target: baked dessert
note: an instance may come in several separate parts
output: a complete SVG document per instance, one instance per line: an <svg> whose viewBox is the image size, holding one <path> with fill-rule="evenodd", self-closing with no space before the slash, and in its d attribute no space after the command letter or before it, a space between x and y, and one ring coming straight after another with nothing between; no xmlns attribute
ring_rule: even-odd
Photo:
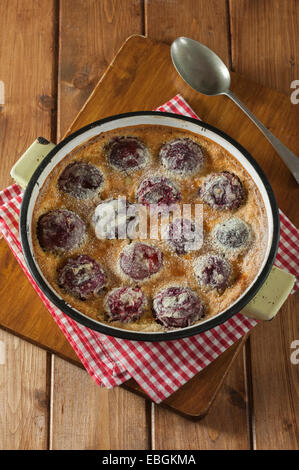
<svg viewBox="0 0 299 470"><path fill-rule="evenodd" d="M37 199L32 218L33 247L36 260L44 276L56 292L70 305L88 316L115 327L138 331L164 331L193 325L226 309L239 298L254 280L263 262L267 239L267 217L263 201L255 183L238 161L224 148L205 137L167 126L141 125L103 133L79 146L63 159L48 176ZM203 210L203 228L194 221L194 208L198 204ZM142 224L146 226L146 235L139 230ZM151 228L152 219L157 222L155 230ZM187 205L192 210L188 213L182 210Z"/></svg>

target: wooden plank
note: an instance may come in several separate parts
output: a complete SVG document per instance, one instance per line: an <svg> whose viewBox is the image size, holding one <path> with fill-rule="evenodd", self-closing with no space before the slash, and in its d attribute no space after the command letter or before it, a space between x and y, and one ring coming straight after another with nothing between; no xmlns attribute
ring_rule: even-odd
<svg viewBox="0 0 299 470"><path fill-rule="evenodd" d="M259 325L251 335L253 395L255 430L254 445L256 449L298 449L299 443L299 409L298 402L299 374L298 365L291 363L290 357L292 352L291 343L298 338L299 325L298 314L298 299L293 295L283 307L278 317L269 323Z"/></svg>
<svg viewBox="0 0 299 470"><path fill-rule="evenodd" d="M298 368L290 363L290 343L298 337L298 319L294 313L298 310L298 299L292 296L284 306L278 318L269 324L262 324L253 332L251 340L251 354L255 432L254 445L255 449L298 449L298 411L296 391L298 387ZM291 81L299 77L299 56L296 45L295 39L299 24L299 4L295 1L272 0L268 1L230 0L230 17L232 37L232 68L262 84L274 87L290 95L291 91L290 87ZM290 174L287 179L281 177L281 171L286 171L278 156L273 154L272 167L269 159L266 168L267 174L270 178L275 190L279 205L295 224L299 223L298 210L293 202L298 196L298 189ZM298 154L298 140L295 135L286 137L283 113L280 106L281 102L277 94L276 105L276 113L280 115L280 127L274 126L275 115L261 114L263 122L287 145ZM293 106L294 118L298 122L298 107ZM267 142L263 147L255 149L258 153L264 151L268 146ZM255 99L261 103L261 98L258 94ZM252 101L248 103L250 108L255 105ZM287 193L292 193L292 197L286 197Z"/></svg>
<svg viewBox="0 0 299 470"><path fill-rule="evenodd" d="M31 449L42 450L47 448L48 434L48 407L49 403L47 379L47 353L36 347L0 329L0 450L27 450Z"/></svg>
<svg viewBox="0 0 299 470"><path fill-rule="evenodd" d="M142 0L105 0L101 1L95 0L61 0L60 5L60 40L59 53L58 130L58 141L64 134L76 115L87 99L100 77L104 72L125 39L132 34L143 34Z"/></svg>
<svg viewBox="0 0 299 470"><path fill-rule="evenodd" d="M63 360L53 356L52 373L52 392L50 448L66 450L75 449L131 449L149 449L149 427L147 406L143 398L137 396L121 388L110 390L99 388L87 373L75 366L70 364Z"/></svg>
<svg viewBox="0 0 299 470"><path fill-rule="evenodd" d="M51 448L56 449L144 449L149 447L149 429L147 421L147 405L144 400L121 388L109 391L98 387L85 372L55 357L53 361L51 420ZM87 3L83 1L63 0L60 6L60 32L58 98L58 138L63 134L85 101L100 76L125 38L132 33L141 33L142 21L141 4L139 0L111 1L91 1ZM74 49L79 52L74 55Z"/></svg>
<svg viewBox="0 0 299 470"><path fill-rule="evenodd" d="M39 134L51 138L51 114L53 110L53 83L52 79L53 59L54 27L53 21L55 9L55 1L41 0L37 9L35 0L27 0L26 3L14 0L0 2L0 55L1 59L0 80L4 83L5 101L0 110L0 150L1 160L0 183L1 188L12 182L9 176L10 169L19 156ZM0 449L46 449L48 440L48 380L47 353L32 345L3 331L0 331L0 343L5 351L5 362L1 366L0 405ZM11 265L4 256L1 260L1 298L6 300L1 302L1 307L10 315L15 316L16 296L10 297L11 292L6 290L5 275L12 276ZM28 301L26 280L22 276L16 279L19 301ZM18 313L21 320L23 311L19 308ZM29 310L31 305L26 304Z"/></svg>
<svg viewBox="0 0 299 470"><path fill-rule="evenodd" d="M275 88L290 95L291 91L290 86L291 82L299 77L299 53L297 45L297 41L299 26L299 2L295 0L229 0L231 25L232 63L233 70L245 75L250 79L254 80L263 85Z"/></svg>
<svg viewBox="0 0 299 470"><path fill-rule="evenodd" d="M190 37L203 43L214 50L228 66L230 62L230 57L229 38L227 9L226 0L186 0L183 1L179 0L145 0L145 31L147 36L152 39L170 43L177 37L182 36Z"/></svg>
<svg viewBox="0 0 299 470"><path fill-rule="evenodd" d="M247 405L245 384L243 372L243 354L241 353L238 357L227 377L227 378L207 416L199 421L193 421L170 412L162 407L155 406L154 419L154 448L158 450L166 450L193 449L204 450L208 449L215 450L249 449L249 443L246 410Z"/></svg>
<svg viewBox="0 0 299 470"><path fill-rule="evenodd" d="M41 0L37 9L35 0L27 0L26 3L15 0L5 0L0 3L0 55L1 59L0 80L4 81L5 93L5 103L0 112L0 151L1 159L0 188L6 187L11 181L9 175L12 165L39 134L51 139L51 114L54 109L54 94L52 78L54 29L53 25L54 5L54 0Z"/></svg>

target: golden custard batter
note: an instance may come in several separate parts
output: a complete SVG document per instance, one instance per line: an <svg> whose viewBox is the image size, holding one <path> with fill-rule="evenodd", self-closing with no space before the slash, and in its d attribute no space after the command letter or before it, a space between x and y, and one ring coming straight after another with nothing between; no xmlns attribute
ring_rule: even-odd
<svg viewBox="0 0 299 470"><path fill-rule="evenodd" d="M207 138L166 126L148 126L142 125L103 133L75 149L60 162L48 177L37 200L32 221L34 254L45 277L57 293L72 306L87 315L111 326L139 331L163 331L167 329L183 327L213 316L226 309L241 296L257 275L263 260L267 241L267 219L263 201L254 182L245 170L229 152ZM175 245L163 240L98 239L95 235L94 212L100 202L125 196L129 203L159 202L161 194L180 204L203 204L204 238L200 249L189 251L184 250L184 244ZM78 298L77 291L72 292L67 288L68 274L63 268L69 258L74 259L79 255L87 255L100 265L96 272L98 286L94 289L95 295L87 296L85 300ZM49 228L53 227L45 215L57 209L63 210L58 219L72 227L71 237L63 241L63 248L52 249L49 240ZM85 170L100 187L97 192L70 184L68 166L73 162L75 166L79 162L85 163ZM110 310L108 298L111 291L126 304L129 315L116 320ZM149 259L146 265L138 265L138 253L133 252L134 246L140 242L149 246ZM167 192L158 192L165 180L168 184ZM130 297L119 288L132 287ZM76 276L81 269L73 265L71 274ZM144 276L144 270L150 269L150 277ZM186 314L189 319L187 323L180 318ZM93 269L93 263L86 263L87 269ZM87 287L93 289L93 279ZM77 236L80 244L73 243ZM130 268L135 276L130 278ZM138 304L138 313L133 309Z"/></svg>

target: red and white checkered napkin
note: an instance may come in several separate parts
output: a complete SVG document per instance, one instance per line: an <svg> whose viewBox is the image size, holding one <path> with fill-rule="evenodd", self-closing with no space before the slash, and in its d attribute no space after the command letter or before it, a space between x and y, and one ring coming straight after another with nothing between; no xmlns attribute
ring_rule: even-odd
<svg viewBox="0 0 299 470"><path fill-rule="evenodd" d="M214 360L236 341L258 323L239 314L224 323L208 331L189 338L172 341L154 343L123 340L98 333L76 322L60 311L45 297L28 272L21 249L18 225L19 211L22 198L22 190L15 184L0 193L0 230L8 243L13 253L38 294L72 346L88 372L98 385L109 388L122 384L132 376L156 404L161 402ZM281 225L281 236L276 265L288 271L296 276L299 268L299 250L298 246L299 232L284 214L280 213ZM199 119L181 96L177 96L156 110L183 114ZM299 287L298 278L294 290Z"/></svg>

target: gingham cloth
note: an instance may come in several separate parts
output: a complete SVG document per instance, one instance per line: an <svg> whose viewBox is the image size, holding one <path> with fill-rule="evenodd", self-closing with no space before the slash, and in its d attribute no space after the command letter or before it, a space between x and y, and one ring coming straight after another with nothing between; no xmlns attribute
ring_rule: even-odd
<svg viewBox="0 0 299 470"><path fill-rule="evenodd" d="M98 385L110 388L121 384L133 377L153 401L158 403L164 400L209 364L257 324L256 320L248 319L239 313L224 323L208 331L189 338L172 341L154 343L123 340L95 332L71 319L54 306L44 295L34 281L28 271L22 253L18 226L19 212L23 194L20 188L15 184L0 192L0 230L25 273L52 316L72 346L88 372ZM281 228L281 235L278 253L275 264L297 276L299 260L298 251L298 244L299 232L284 214L280 212ZM171 112L191 116L198 119L198 117L179 94L156 110ZM298 289L298 277L294 290Z"/></svg>

